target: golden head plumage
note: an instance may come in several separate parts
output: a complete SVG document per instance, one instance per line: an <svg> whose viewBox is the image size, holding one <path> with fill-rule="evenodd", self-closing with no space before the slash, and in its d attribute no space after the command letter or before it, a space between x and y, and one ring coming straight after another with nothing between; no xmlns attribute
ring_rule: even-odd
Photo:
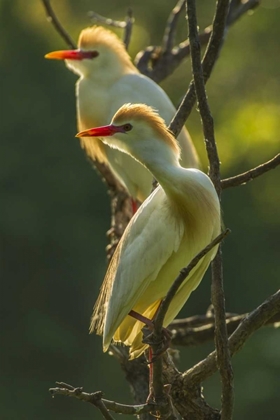
<svg viewBox="0 0 280 420"><path fill-rule="evenodd" d="M133 64L130 57L125 48L124 44L118 36L114 33L100 26L96 26L88 27L81 31L78 42L78 47L83 50L97 50L97 51L101 48L105 48L106 50L114 52L114 54L122 63L125 67L129 68L135 72L138 72L137 68Z"/></svg>
<svg viewBox="0 0 280 420"><path fill-rule="evenodd" d="M180 148L176 140L171 132L167 128L164 120L160 116L155 109L147 105L143 104L124 104L115 114L112 121L116 124L121 124L131 120L137 121L144 122L152 128L156 135L158 135L160 139L167 143L175 153L176 155L180 155Z"/></svg>
<svg viewBox="0 0 280 420"><path fill-rule="evenodd" d="M79 131L108 124L118 109L125 103L143 103L155 107L168 125L175 113L175 109L165 92L153 81L140 73L131 60L122 41L113 32L98 26L93 26L82 30L78 43L79 49L73 50L55 51L46 55L47 58L64 60L67 67L80 77L76 85L77 111L77 119ZM84 136L81 140L81 145L92 160L97 160L108 165L114 174L125 187L133 198L143 201L150 193L152 178L145 168L140 166L135 160L117 150L112 150L105 144L98 140L94 142ZM184 127L178 138L181 150L181 161L184 166L197 167L198 162L195 150ZM159 122L151 132L158 130L164 134L159 137L164 142L170 143L173 151L178 148L169 134L160 129L163 125Z"/></svg>

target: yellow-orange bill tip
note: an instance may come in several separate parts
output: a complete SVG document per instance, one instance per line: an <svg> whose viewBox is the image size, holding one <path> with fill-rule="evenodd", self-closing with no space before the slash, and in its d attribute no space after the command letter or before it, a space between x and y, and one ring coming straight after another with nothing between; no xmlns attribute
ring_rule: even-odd
<svg viewBox="0 0 280 420"><path fill-rule="evenodd" d="M63 60L69 58L69 55L70 51L66 50L60 50L62 51L57 51L51 52L45 55L44 58L51 59ZM72 51L71 52L72 54Z"/></svg>
<svg viewBox="0 0 280 420"><path fill-rule="evenodd" d="M77 49L75 50L62 50L51 52L45 55L44 57L48 59L67 60L65 59L72 60L78 60L91 59L96 57L100 54L96 51L85 51Z"/></svg>

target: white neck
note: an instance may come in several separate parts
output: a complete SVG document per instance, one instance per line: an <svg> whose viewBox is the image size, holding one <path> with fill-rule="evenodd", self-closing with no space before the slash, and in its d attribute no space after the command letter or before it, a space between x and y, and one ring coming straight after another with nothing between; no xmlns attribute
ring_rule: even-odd
<svg viewBox="0 0 280 420"><path fill-rule="evenodd" d="M153 140L145 142L145 141L138 143L137 148L130 154L137 160L151 172L151 173L161 185L168 195L169 189L174 189L177 180L183 176L184 169L181 166L179 162L180 155L173 150L170 146L163 141L154 138ZM128 142L127 152L130 153Z"/></svg>

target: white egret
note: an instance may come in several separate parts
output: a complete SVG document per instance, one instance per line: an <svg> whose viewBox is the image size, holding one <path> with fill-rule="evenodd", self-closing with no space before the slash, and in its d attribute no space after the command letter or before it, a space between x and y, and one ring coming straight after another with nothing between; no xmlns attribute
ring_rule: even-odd
<svg viewBox="0 0 280 420"><path fill-rule="evenodd" d="M168 125L175 113L175 108L166 94L155 82L140 73L132 62L121 40L112 32L101 27L93 26L82 31L79 37L78 50L69 50L57 51L47 54L45 58L65 60L66 66L72 71L80 76L76 86L77 114L78 130L84 130L91 127L107 124L112 118L116 111L125 103L143 103L154 107ZM112 171L128 191L131 196L141 202L150 194L152 183L152 176L149 171L129 156L124 154L118 150L109 147L100 141L93 142L90 138L85 137L81 139L81 144L91 158L108 164ZM181 166L198 167L197 155L188 132L184 126L178 138L182 152L181 157Z"/></svg>
<svg viewBox="0 0 280 420"><path fill-rule="evenodd" d="M179 163L180 151L178 144L167 128L163 120L152 108L142 104L126 104L121 107L114 116L110 125L85 130L77 134L77 138L87 136L90 142L99 141L91 137L99 137L108 146L130 155L146 168L158 180L159 185L155 190L143 203L128 225L118 245L109 265L94 311L90 328L103 336L103 349L107 350L112 340L130 346L130 358L136 358L148 347L142 343L142 333L143 323L128 314L132 310L149 319L153 318L161 301L166 295L171 285L181 269L189 263L193 257L214 239L220 233L221 227L219 200L210 178L200 170L183 168ZM210 262L216 254L217 247L203 257L192 271L178 291L170 305L164 320L164 326L168 325L176 316L192 292L199 284Z"/></svg>

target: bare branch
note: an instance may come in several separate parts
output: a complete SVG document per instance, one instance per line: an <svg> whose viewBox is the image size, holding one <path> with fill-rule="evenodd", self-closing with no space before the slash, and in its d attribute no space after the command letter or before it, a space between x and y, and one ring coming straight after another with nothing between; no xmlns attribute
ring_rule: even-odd
<svg viewBox="0 0 280 420"><path fill-rule="evenodd" d="M112 27L124 29L124 36L123 41L127 50L129 45L131 37L134 20L133 15L132 9L130 7L127 12L127 15L125 21L120 21L114 20L110 18L105 17L93 11L89 11L88 14L89 18L94 22L98 22L102 24L107 25Z"/></svg>
<svg viewBox="0 0 280 420"><path fill-rule="evenodd" d="M280 165L280 154L277 154L275 157L268 161L248 171L233 177L228 178L221 180L221 185L222 189L239 186L253 180L254 179L275 168Z"/></svg>
<svg viewBox="0 0 280 420"><path fill-rule="evenodd" d="M172 11L167 21L164 36L163 35L162 50L163 54L166 53L170 53L174 45L174 43L176 28L180 14L185 10L185 6L186 0L179 0L177 4L173 10Z"/></svg>
<svg viewBox="0 0 280 420"><path fill-rule="evenodd" d="M233 379L233 372L231 362L225 316L225 300L223 284L223 275L222 252L220 247L212 264L212 274L211 295L211 299L214 306L215 316L215 345L217 353L217 361L221 378L222 386L222 393L221 400L222 404L221 411L221 420L228 420L232 419L233 413L234 396Z"/></svg>
<svg viewBox="0 0 280 420"><path fill-rule="evenodd" d="M212 264L212 276L211 295L215 313L215 343L217 351L217 358L222 384L222 399L221 420L232 420L234 399L233 386L233 374L228 344L228 339L225 318L225 302L223 286L223 273L221 249L220 247ZM220 175L220 164L215 140L213 119L208 104L204 81L208 78L204 73L205 67L202 66L199 40L197 28L196 9L195 0L187 0L187 15L189 27L189 34L193 77L198 105L201 118L208 157L210 165L210 177L213 182L219 197L221 196ZM213 32L205 54L208 59L208 68L210 72L216 60L222 44L228 12L229 4L229 0L220 0L217 5L216 14L213 27Z"/></svg>
<svg viewBox="0 0 280 420"><path fill-rule="evenodd" d="M102 392L99 391L94 393L90 394L83 392L83 388L81 387L74 388L74 387L63 382L57 382L57 384L65 388L53 388L49 389L52 395L53 396L58 394L76 398L81 400L92 404L99 409L103 417L107 420L115 420L110 414L104 404L102 400Z"/></svg>
<svg viewBox="0 0 280 420"><path fill-rule="evenodd" d="M168 292L166 296L163 300L161 304L154 320L154 330L153 334L154 338L153 342L151 344L153 349L153 353L156 354L160 352L161 348L161 338L163 322L165 316L169 306L171 302L179 288L187 277L191 271L206 254L224 239L229 233L229 229L227 229L216 238L207 246L192 259L188 266L182 269L179 275L174 282ZM153 388L157 393L159 400L163 399L164 393L163 387L162 366L162 360L159 356L153 363ZM156 400L157 404L159 402Z"/></svg>
<svg viewBox="0 0 280 420"><path fill-rule="evenodd" d="M78 48L68 33L63 27L59 21L54 11L53 10L49 0L42 0L43 5L44 5L48 21L53 24L54 27L59 34L70 48L74 49Z"/></svg>
<svg viewBox="0 0 280 420"><path fill-rule="evenodd" d="M101 391L90 393L83 392L83 387L78 387L76 388L63 382L57 382L58 387L48 389L53 396L58 395L62 395L76 398L82 401L90 403L99 408L102 413L104 418L108 420L112 420L113 418L108 412L108 410L112 411L119 414L134 415L139 415L143 413L147 413L157 408L154 404L129 405L121 404L108 400L102 398L103 394Z"/></svg>
<svg viewBox="0 0 280 420"><path fill-rule="evenodd" d="M187 15L189 26L189 33L192 65L193 77L195 88L199 111L201 117L204 135L210 168L210 177L214 184L219 197L221 192L220 185L220 166L217 148L216 145L214 133L214 124L207 100L206 90L205 89L203 69L201 62L201 57L200 46L197 29L197 24L195 4L195 0L187 0Z"/></svg>
<svg viewBox="0 0 280 420"><path fill-rule="evenodd" d="M110 18L105 17L93 11L89 11L88 13L88 17L95 23L97 22L105 25L113 27L118 28L124 29L126 26L126 22L124 21L120 21L114 20Z"/></svg>
<svg viewBox="0 0 280 420"><path fill-rule="evenodd" d="M132 32L134 22L133 13L132 9L130 7L127 12L126 22L126 26L125 27L123 41L126 47L127 50L128 48L130 43Z"/></svg>
<svg viewBox="0 0 280 420"><path fill-rule="evenodd" d="M225 20L227 16L226 12L227 8L224 8L223 2L219 1L217 7L212 30L210 32L210 27L203 33L203 42L207 42L209 36L210 39L207 48L206 52L202 61L203 65L204 82L206 83L210 76L215 63L217 59L224 40L224 34L226 30L225 25ZM177 137L191 112L195 102L195 91L194 82L193 79L190 83L188 90L180 105L176 114L168 127L174 134ZM235 22L237 18L244 14L249 9L256 7L259 3L254 0L249 0L244 4L248 5L246 7L240 6L240 13L233 15L232 13L232 18L228 18L227 22L228 26ZM187 51L189 54L189 46L186 44Z"/></svg>
<svg viewBox="0 0 280 420"><path fill-rule="evenodd" d="M172 333L171 341L174 346L196 346L201 345L209 341L214 340L215 320L213 316L202 315L200 316L195 316L184 319L176 319L167 327ZM248 313L239 315L237 314L226 314L226 323L228 335L232 334L243 320L248 316ZM268 320L264 325L267 326L272 326L275 324L280 323L280 313L278 313Z"/></svg>
<svg viewBox="0 0 280 420"><path fill-rule="evenodd" d="M229 0L222 1L220 0L217 4L216 14L214 18L213 27L211 34L202 63L204 80L205 84L210 76L214 65L217 59L224 40L225 24L228 13L228 6ZM175 137L179 134L194 105L196 97L194 79L190 83L188 90L179 107L176 114L170 124L169 129L174 133Z"/></svg>
<svg viewBox="0 0 280 420"><path fill-rule="evenodd" d="M153 354L161 354L162 350L162 331L163 321L169 306L176 293L191 271L205 255L225 238L230 233L229 229L227 229L222 233L192 259L188 266L182 269L180 273L170 288L166 296L161 303L154 320L154 332L145 341L152 346ZM161 406L161 413L168 413L170 403L168 398L164 391L163 372L163 361L162 357L157 356L153 362L153 378L152 388L154 392L155 400L156 404Z"/></svg>
<svg viewBox="0 0 280 420"><path fill-rule="evenodd" d="M249 313L230 337L229 340L229 345L231 356L232 356L238 352L253 333L259 329L280 311L280 289L276 293L271 296L253 311ZM183 374L184 382L187 387L196 385L205 380L216 372L217 368L217 352L215 351L211 353L203 360Z"/></svg>
<svg viewBox="0 0 280 420"><path fill-rule="evenodd" d="M191 271L206 254L211 250L218 244L225 239L226 236L231 232L227 229L219 235L208 245L194 257L188 265L188 266L182 269L170 288L166 296L163 300L161 304L154 320L155 331L160 331L162 328L164 318L167 312L169 306L172 300L180 287Z"/></svg>
<svg viewBox="0 0 280 420"><path fill-rule="evenodd" d="M111 345L110 350L119 362L121 367L125 374L126 380L128 381L133 396L133 400L137 405L141 405L145 403L147 399L149 392L149 369L144 355L132 360L129 360L128 352L128 348L124 346L116 345ZM151 420L155 417L148 413L142 413L140 416L141 420Z"/></svg>
<svg viewBox="0 0 280 420"><path fill-rule="evenodd" d="M175 71L175 69L181 64L182 60L188 57L190 53L189 40L185 40L168 52L162 50L158 47L152 46L148 46L145 50L138 53L135 59L135 63L141 73L142 73L159 83ZM227 22L227 28L233 24L248 11L252 10L258 6L260 2L257 0L245 0L241 2L240 0L232 0ZM201 45L205 45L207 44L212 33L212 26L207 26L199 36Z"/></svg>

